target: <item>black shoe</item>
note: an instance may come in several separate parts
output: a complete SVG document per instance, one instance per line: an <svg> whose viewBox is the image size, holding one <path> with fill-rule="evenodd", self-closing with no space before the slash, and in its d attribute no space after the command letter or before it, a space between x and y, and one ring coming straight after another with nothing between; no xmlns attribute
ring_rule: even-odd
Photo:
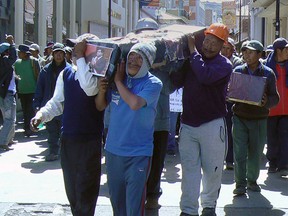
<svg viewBox="0 0 288 216"><path fill-rule="evenodd" d="M288 176L288 169L282 169L280 170L280 174L283 178L284 177Z"/></svg>
<svg viewBox="0 0 288 216"><path fill-rule="evenodd" d="M247 187L247 189L255 192L261 192L261 187L255 182L248 182Z"/></svg>
<svg viewBox="0 0 288 216"><path fill-rule="evenodd" d="M4 150L5 151L13 150L15 149L11 148L7 145L0 145L0 149Z"/></svg>
<svg viewBox="0 0 288 216"><path fill-rule="evenodd" d="M147 200L145 204L145 208L148 209L157 209L161 208L161 206L158 202L158 199L156 198L147 198Z"/></svg>
<svg viewBox="0 0 288 216"><path fill-rule="evenodd" d="M175 150L167 150L167 154L170 155L175 156L176 154Z"/></svg>
<svg viewBox="0 0 288 216"><path fill-rule="evenodd" d="M277 167L273 166L269 166L268 171L268 173L276 173L278 171Z"/></svg>
<svg viewBox="0 0 288 216"><path fill-rule="evenodd" d="M24 134L26 137L30 137L30 136L34 135L34 132L29 129L28 129L26 130L25 130Z"/></svg>
<svg viewBox="0 0 288 216"><path fill-rule="evenodd" d="M226 162L226 170L234 170L234 167L233 162Z"/></svg>
<svg viewBox="0 0 288 216"><path fill-rule="evenodd" d="M202 212L201 216L216 216L215 209L216 208L204 208L202 211Z"/></svg>
<svg viewBox="0 0 288 216"><path fill-rule="evenodd" d="M50 154L45 157L45 161L49 162L52 161L58 160L59 156L60 155L54 154Z"/></svg>
<svg viewBox="0 0 288 216"><path fill-rule="evenodd" d="M8 144L9 147L13 145L18 143L19 142L15 140L11 140Z"/></svg>
<svg viewBox="0 0 288 216"><path fill-rule="evenodd" d="M233 190L233 194L240 196L240 195L244 195L246 192L246 187L244 186L235 186L237 187Z"/></svg>

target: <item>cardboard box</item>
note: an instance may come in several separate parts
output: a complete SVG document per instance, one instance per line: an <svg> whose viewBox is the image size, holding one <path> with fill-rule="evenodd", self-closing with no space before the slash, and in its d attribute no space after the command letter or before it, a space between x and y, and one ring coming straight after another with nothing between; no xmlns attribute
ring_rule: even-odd
<svg viewBox="0 0 288 216"><path fill-rule="evenodd" d="M253 105L260 106L265 91L266 83L266 77L262 77L245 74L234 72L231 75L229 84L228 85L228 90L227 99L230 101L239 102Z"/></svg>

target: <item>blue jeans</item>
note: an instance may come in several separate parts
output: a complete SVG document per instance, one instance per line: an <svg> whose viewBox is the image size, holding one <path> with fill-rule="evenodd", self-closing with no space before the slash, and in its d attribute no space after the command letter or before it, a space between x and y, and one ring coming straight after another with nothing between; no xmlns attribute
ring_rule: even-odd
<svg viewBox="0 0 288 216"><path fill-rule="evenodd" d="M3 119L3 126L0 132L0 145L8 145L11 140L13 139L15 132L16 112L16 103L15 96L12 92L8 92L5 98L0 97L0 108L2 113Z"/></svg>
<svg viewBox="0 0 288 216"><path fill-rule="evenodd" d="M106 151L107 182L108 184L110 199L112 205L114 216L145 216L144 202L145 203L146 186L146 182L148 177L150 166L151 161L151 157L145 156L133 156L131 157L119 156Z"/></svg>
<svg viewBox="0 0 288 216"><path fill-rule="evenodd" d="M288 169L288 116L283 115L281 116L277 116L269 117L267 123L267 152L266 156L269 161L269 166L278 168L279 170L284 169Z"/></svg>

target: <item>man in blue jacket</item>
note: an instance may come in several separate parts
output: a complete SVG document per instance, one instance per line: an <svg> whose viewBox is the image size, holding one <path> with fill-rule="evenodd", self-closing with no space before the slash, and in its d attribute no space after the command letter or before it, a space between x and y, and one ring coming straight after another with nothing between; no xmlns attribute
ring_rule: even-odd
<svg viewBox="0 0 288 216"><path fill-rule="evenodd" d="M52 62L45 66L41 71L38 78L36 90L34 96L33 103L33 107L36 112L48 102L52 98L56 84L56 79L57 81L58 76L63 69L67 67L71 67L71 65L66 62L65 57L65 48L63 44L59 43L55 43L52 49L52 54L53 58ZM59 155L59 140L61 131L62 123L62 116L57 116L50 121L46 123L46 128L48 132L48 136L49 154L45 158L46 161L53 161L58 159Z"/></svg>
<svg viewBox="0 0 288 216"><path fill-rule="evenodd" d="M9 143L11 143L15 132L16 107L16 102L15 98L16 90L15 78L13 69L12 65L13 65L17 58L14 40L12 35L8 35L6 38L7 42L0 44L0 103L0 109L2 113L3 119L3 125L0 131L0 148L4 150L13 150L9 147Z"/></svg>
<svg viewBox="0 0 288 216"><path fill-rule="evenodd" d="M232 71L232 66L228 59L219 54L225 41L227 41L229 33L225 25L216 23L210 26L205 32L205 37L203 43L202 50L197 51L195 48L195 42L193 37L188 37L188 42L190 53L190 58L183 67L181 73L172 74L174 83L178 88L183 87L183 97L182 101L183 105L182 124L180 132L179 150L180 154L182 169L182 194L180 204L181 211L181 216L194 215L198 215L198 211L199 205L198 200L200 195L202 208L202 216L216 216L215 209L221 185L222 170L226 151L227 140L226 136L225 115L227 114L226 103L226 94L228 82ZM203 190L200 194L200 186L202 178Z"/></svg>

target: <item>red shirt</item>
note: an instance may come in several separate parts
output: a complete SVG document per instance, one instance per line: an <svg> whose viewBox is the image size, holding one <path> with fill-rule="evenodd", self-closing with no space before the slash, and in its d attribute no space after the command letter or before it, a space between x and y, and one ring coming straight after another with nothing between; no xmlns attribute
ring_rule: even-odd
<svg viewBox="0 0 288 216"><path fill-rule="evenodd" d="M276 64L276 68L278 76L277 79L277 88L280 96L280 100L277 106L270 109L270 111L269 116L288 115L288 88L286 85L286 74L285 67L278 64Z"/></svg>

